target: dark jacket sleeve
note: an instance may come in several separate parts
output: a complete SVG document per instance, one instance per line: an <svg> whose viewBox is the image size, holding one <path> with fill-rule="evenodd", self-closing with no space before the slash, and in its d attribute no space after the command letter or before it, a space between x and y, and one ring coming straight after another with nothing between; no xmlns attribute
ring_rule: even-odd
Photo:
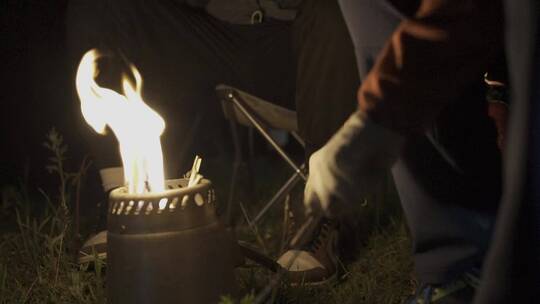
<svg viewBox="0 0 540 304"><path fill-rule="evenodd" d="M291 9L300 7L302 0L275 0L279 7L283 9Z"/></svg>
<svg viewBox="0 0 540 304"><path fill-rule="evenodd" d="M380 54L373 68L359 89L358 96L360 109L366 112L373 121L406 136L423 131L437 116L443 107L449 103L459 100L467 89L477 84L503 45L503 33L502 6L499 0L423 0L415 15L401 22Z"/></svg>
<svg viewBox="0 0 540 304"><path fill-rule="evenodd" d="M211 1L209 0L184 0L187 4L193 7L202 8L203 8Z"/></svg>

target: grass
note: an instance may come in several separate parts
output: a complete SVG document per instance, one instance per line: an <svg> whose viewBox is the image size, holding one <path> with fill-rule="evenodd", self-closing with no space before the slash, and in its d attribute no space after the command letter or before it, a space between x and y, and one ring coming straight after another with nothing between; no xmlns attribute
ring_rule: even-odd
<svg viewBox="0 0 540 304"><path fill-rule="evenodd" d="M311 287L303 286L290 288L283 284L279 287L274 303L334 303L338 304L357 303L379 304L402 303L414 290L416 283L412 275L412 260L410 254L410 243L404 223L400 221L392 221L389 225L380 230L373 232L368 239L367 243L358 250L357 257L353 262L341 264L340 278L333 283L317 287ZM239 276L241 280L241 285L245 293L260 291L268 282L269 273L257 268L241 270Z"/></svg>
<svg viewBox="0 0 540 304"><path fill-rule="evenodd" d="M402 303L414 290L416 283L412 275L412 260L410 254L410 243L405 226L402 221L393 221L382 230L374 232L369 238L366 245L359 249L357 258L353 262L341 265L341 276L336 282L318 287L311 287L303 286L290 288L283 284L277 289L273 300L269 303L297 303L301 304L316 303L342 304L355 303L380 304ZM252 303L251 295L261 290L268 282L269 273L259 268L239 270L239 276L242 289L249 296L238 302L228 299L222 303Z"/></svg>
<svg viewBox="0 0 540 304"><path fill-rule="evenodd" d="M98 262L93 269L80 268L75 262L78 243L78 222L73 220L78 203L82 177L89 165L85 162L74 172L69 173L64 161L67 150L59 134L53 130L48 136L45 146L52 154L50 161L46 168L58 179L58 188L51 191L39 190L40 196L31 198L25 186L4 186L2 190L0 240L0 304L15 303L106 303L105 266ZM278 284L271 294L272 303L359 303L378 304L399 303L414 289L415 283L411 275L412 262L407 231L396 207L395 196L387 195L393 191L386 186L375 191L366 205L359 205L353 214L350 228L357 233L350 241L362 245L347 248L348 255L342 262L340 279L334 283L316 288L305 287L289 288L284 283ZM257 161L259 168L254 168L254 172L265 172L265 175L255 181L252 196L241 196L246 216L239 218L238 237L259 247L272 257L278 257L283 248L284 207L275 206L264 220L253 226L248 225L246 220L260 208L260 201L248 201L248 197L267 197L279 186L274 180L284 180L289 173L286 169L277 170L273 161ZM271 273L257 266L251 265L238 270L238 282L244 297L238 300L223 298L221 304L250 304L271 280ZM214 180L219 197L225 201L227 178L229 167L215 166L210 162L207 171Z"/></svg>
<svg viewBox="0 0 540 304"><path fill-rule="evenodd" d="M16 229L5 228L0 239L0 303L105 303L103 265L98 263L91 272L81 268L74 262L76 238L73 228L71 213L68 207L70 200L78 201L81 177L87 168L85 163L77 173L68 173L64 167L65 154L67 149L58 133L53 130L48 134L45 146L52 154L47 169L59 178L58 188L54 197L40 189L41 197L31 199L25 187L3 187L2 192L2 205L11 210L14 216L5 210L2 214L4 222L12 222L8 226Z"/></svg>
<svg viewBox="0 0 540 304"><path fill-rule="evenodd" d="M282 284L274 291L272 303L330 303L342 304L353 303L382 304L401 303L413 292L416 285L412 273L411 245L406 226L401 214L398 198L390 178L386 178L388 183L372 191L365 204L359 204L352 209L350 217L346 221L348 230L344 228L348 243L355 243L357 246L347 246L348 254L343 254L340 279L335 283L315 288L304 287L290 288ZM242 221L238 231L239 238L249 241L274 258L279 256L283 247L282 241L284 209L283 203L281 208L277 206L273 207L265 219L254 228L245 224L247 220ZM253 181L255 196L265 198L275 192L279 184L271 181L282 180L290 173L286 167L283 171L276 170L275 163L260 160L253 172L264 172L265 176ZM260 268L239 269L240 286L245 294L255 294L263 289L268 284L271 273ZM249 204L244 204L247 214L255 215L261 207L260 201ZM224 303L244 303L249 297L237 302L232 301ZM297 193L288 200L293 201L299 197ZM244 199L250 195L243 195ZM301 186L297 191L302 191Z"/></svg>
<svg viewBox="0 0 540 304"><path fill-rule="evenodd" d="M398 221L372 234L366 246L361 252L358 260L348 265L346 275L343 282L333 288L329 288L325 293L329 303L400 303L414 291L415 282L411 275L412 271L412 260L409 254L410 250L410 243L405 226L402 221Z"/></svg>

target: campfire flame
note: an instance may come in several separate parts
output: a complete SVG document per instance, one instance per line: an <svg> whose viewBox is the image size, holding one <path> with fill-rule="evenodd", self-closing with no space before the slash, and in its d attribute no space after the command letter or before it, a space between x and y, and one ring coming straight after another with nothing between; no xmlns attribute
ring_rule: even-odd
<svg viewBox="0 0 540 304"><path fill-rule="evenodd" d="M112 130L118 140L123 164L124 176L129 193L138 194L149 192L159 192L165 190L163 159L160 137L165 128L165 123L162 117L144 102L141 95L142 83L142 77L136 68L132 64L130 68L135 80L135 86L130 82L125 74L122 79L124 96L110 89L100 87L95 80L99 72L96 61L100 58L99 51L92 49L84 55L79 65L76 77L76 86L80 101L82 113L87 123L97 132L101 134L106 134L106 125Z"/></svg>

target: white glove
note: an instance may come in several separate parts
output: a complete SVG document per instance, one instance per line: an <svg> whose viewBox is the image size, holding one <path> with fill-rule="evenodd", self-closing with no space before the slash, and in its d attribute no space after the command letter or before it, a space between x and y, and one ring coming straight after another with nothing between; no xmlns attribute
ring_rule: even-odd
<svg viewBox="0 0 540 304"><path fill-rule="evenodd" d="M348 204L359 202L365 195L381 178L397 159L404 141L403 137L387 129L377 125L368 119L364 113L357 111L352 115L326 145L313 154L310 158L309 163L310 174L305 189L304 202L307 213L316 216L337 217L346 211Z"/></svg>

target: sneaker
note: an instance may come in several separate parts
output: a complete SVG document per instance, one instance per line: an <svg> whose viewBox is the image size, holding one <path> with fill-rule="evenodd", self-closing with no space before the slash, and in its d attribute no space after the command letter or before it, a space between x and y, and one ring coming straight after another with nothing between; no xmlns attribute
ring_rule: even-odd
<svg viewBox="0 0 540 304"><path fill-rule="evenodd" d="M290 286L315 286L324 284L337 279L337 268L338 263L337 252L337 246L338 232L333 222L324 218L317 228L314 239L307 245L300 249L289 249L279 258L277 262L287 273ZM294 226L294 220L292 220L292 226Z"/></svg>
<svg viewBox="0 0 540 304"><path fill-rule="evenodd" d="M102 231L88 239L83 245L80 250L78 256L78 264L86 264L95 262L96 258L102 261L106 260L107 256L107 231Z"/></svg>

